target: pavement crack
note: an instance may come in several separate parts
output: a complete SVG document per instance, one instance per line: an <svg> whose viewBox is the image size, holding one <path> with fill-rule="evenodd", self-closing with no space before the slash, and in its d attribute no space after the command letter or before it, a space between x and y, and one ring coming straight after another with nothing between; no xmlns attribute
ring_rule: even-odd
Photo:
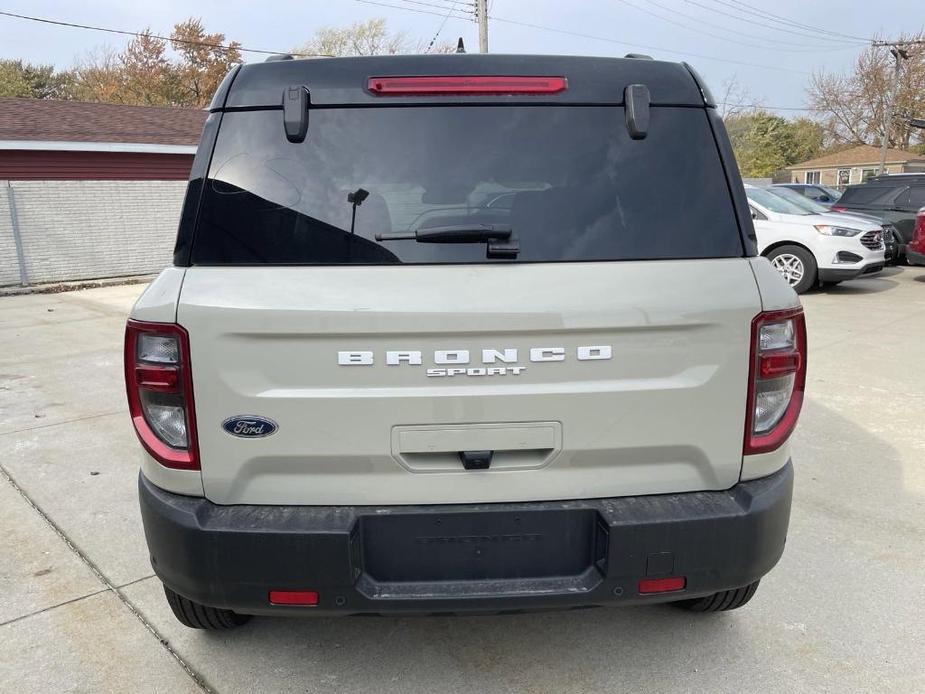
<svg viewBox="0 0 925 694"><path fill-rule="evenodd" d="M53 422L46 423L0 432L0 437L31 431L49 428L57 426L79 422L91 419L99 418L121 414L124 411L120 410L89 415Z"/></svg>
<svg viewBox="0 0 925 694"><path fill-rule="evenodd" d="M16 617L0 623L0 628L4 627L43 613L71 604L99 595L108 591L108 588L102 588L102 589L80 596L49 606L36 610L27 614Z"/></svg>
<svg viewBox="0 0 925 694"><path fill-rule="evenodd" d="M0 474L66 545L90 570L105 587L93 595L97 595L108 591L113 593L122 603L158 641L161 645L176 661L201 690L207 694L214 694L214 690L210 687L203 676L198 672L176 651L171 647L168 641L145 617L120 589L152 576L148 576L117 587L105 576L101 570L83 551L79 549L59 526L42 510L16 481L4 466L0 463Z"/></svg>

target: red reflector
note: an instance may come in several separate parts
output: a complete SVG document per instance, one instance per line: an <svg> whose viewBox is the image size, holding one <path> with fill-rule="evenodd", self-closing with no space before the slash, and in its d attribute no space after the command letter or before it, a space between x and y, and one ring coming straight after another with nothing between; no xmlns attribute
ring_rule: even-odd
<svg viewBox="0 0 925 694"><path fill-rule="evenodd" d="M454 95L501 94L544 94L557 93L567 89L567 78L559 76L416 76L412 77L371 77L368 81L368 90L377 95Z"/></svg>
<svg viewBox="0 0 925 694"><path fill-rule="evenodd" d="M799 353L795 352L788 352L779 354L771 353L765 354L760 357L760 366L759 370L761 379L767 379L781 376L798 371L801 363L801 358Z"/></svg>
<svg viewBox="0 0 925 694"><path fill-rule="evenodd" d="M178 390L178 371L176 367L171 367L144 365L140 365L136 367L136 376L138 387L154 391L176 393Z"/></svg>
<svg viewBox="0 0 925 694"><path fill-rule="evenodd" d="M280 605L305 606L317 606L319 602L319 593L316 591L269 591L269 600L271 604Z"/></svg>
<svg viewBox="0 0 925 694"><path fill-rule="evenodd" d="M683 590L686 585L686 577L669 577L667 578L661 578L643 579L639 581L638 590L640 594L662 593Z"/></svg>

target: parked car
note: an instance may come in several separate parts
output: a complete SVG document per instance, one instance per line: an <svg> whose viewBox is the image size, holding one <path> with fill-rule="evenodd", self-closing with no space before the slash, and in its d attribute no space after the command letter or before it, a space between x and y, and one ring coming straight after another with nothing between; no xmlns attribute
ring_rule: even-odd
<svg viewBox="0 0 925 694"><path fill-rule="evenodd" d="M772 265L798 293L803 293L820 284L834 284L866 274L879 272L884 266L885 260L881 226L877 223L831 214L814 214L771 190L745 185L757 237L759 253L768 257Z"/></svg>
<svg viewBox="0 0 925 694"><path fill-rule="evenodd" d="M216 93L193 166L173 262L138 299L126 328L125 373L131 419L141 445L140 510L151 560L177 620L192 628L234 627L251 616L474 612L673 602L696 613L728 610L747 604L784 549L792 492L789 438L800 412L805 382L806 332L800 300L756 250L746 198L722 120L700 78L685 65L652 60L487 54L279 60L235 67Z"/></svg>
<svg viewBox="0 0 925 694"><path fill-rule="evenodd" d="M861 212L875 216L894 227L899 244L899 258L906 257L906 246L911 240L918 210L925 205L925 174L891 174L873 177L863 184L852 185L848 187L833 209L838 211Z"/></svg>
<svg viewBox="0 0 925 694"><path fill-rule="evenodd" d="M910 264L917 265L925 265L925 206L918 211L912 239L907 248L907 258Z"/></svg>
<svg viewBox="0 0 925 694"><path fill-rule="evenodd" d="M862 220L867 223L873 223L881 226L885 251L884 255L886 263L894 263L899 261L899 244L894 227L874 216L859 212L843 211L828 208L786 187L774 185L766 189L781 196L800 207L814 214L824 214L831 213L843 215L843 219L853 218Z"/></svg>
<svg viewBox="0 0 925 694"><path fill-rule="evenodd" d="M770 187L775 188L786 188L792 190L805 197L826 207L830 207L839 200L841 196L841 192L835 189L817 184L784 183L786 184L775 184Z"/></svg>

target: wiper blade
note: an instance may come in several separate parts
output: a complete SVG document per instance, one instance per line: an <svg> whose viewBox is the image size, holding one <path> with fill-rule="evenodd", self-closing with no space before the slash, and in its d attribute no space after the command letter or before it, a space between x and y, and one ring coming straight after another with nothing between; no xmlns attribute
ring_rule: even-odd
<svg viewBox="0 0 925 694"><path fill-rule="evenodd" d="M378 241L401 240L414 240L421 243L475 243L484 242L488 243L487 258L516 258L519 251L519 244L510 226L485 224L453 225L431 227L414 231L376 234L374 238Z"/></svg>

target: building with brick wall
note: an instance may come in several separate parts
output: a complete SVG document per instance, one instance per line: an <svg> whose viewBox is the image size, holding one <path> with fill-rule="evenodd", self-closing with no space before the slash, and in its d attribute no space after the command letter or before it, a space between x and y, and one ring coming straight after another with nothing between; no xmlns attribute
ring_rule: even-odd
<svg viewBox="0 0 925 694"><path fill-rule="evenodd" d="M829 154L787 167L789 182L818 184L842 190L848 185L861 183L877 173L881 152L880 147L863 145ZM918 154L898 149L888 149L885 166L885 173L902 173L925 172L925 155Z"/></svg>
<svg viewBox="0 0 925 694"><path fill-rule="evenodd" d="M207 113L201 110L62 101L0 98L0 185L6 190L0 190L0 286L90 279L152 273L169 264L188 174Z"/></svg>

